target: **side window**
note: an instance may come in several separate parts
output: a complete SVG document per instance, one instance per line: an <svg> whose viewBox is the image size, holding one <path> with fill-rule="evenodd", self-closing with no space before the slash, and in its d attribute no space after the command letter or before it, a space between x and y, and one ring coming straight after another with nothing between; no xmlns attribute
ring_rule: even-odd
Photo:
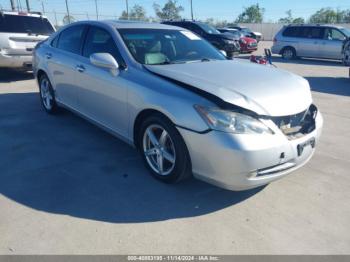
<svg viewBox="0 0 350 262"><path fill-rule="evenodd" d="M120 65L125 65L118 50L115 42L110 33L105 30L104 29L93 26L91 26L87 34L83 50L83 56L89 58L91 54L96 53L108 53L112 55Z"/></svg>
<svg viewBox="0 0 350 262"><path fill-rule="evenodd" d="M82 43L85 26L83 25L76 25L78 26L73 26L68 28L61 32L58 42L57 48L73 53L78 54L80 54L81 45Z"/></svg>
<svg viewBox="0 0 350 262"><path fill-rule="evenodd" d="M311 27L300 27L298 34L298 37L307 38L311 38Z"/></svg>
<svg viewBox="0 0 350 262"><path fill-rule="evenodd" d="M324 29L320 27L315 27L311 28L309 37L315 39L322 39L324 34Z"/></svg>
<svg viewBox="0 0 350 262"><path fill-rule="evenodd" d="M337 29L327 28L325 31L324 38L328 40L343 41L344 41L346 37L338 30Z"/></svg>
<svg viewBox="0 0 350 262"><path fill-rule="evenodd" d="M298 28L296 27L288 27L284 30L283 35L283 36L288 37L298 37Z"/></svg>
<svg viewBox="0 0 350 262"><path fill-rule="evenodd" d="M191 24L189 28L189 30L193 31L194 32L199 35L203 35L203 31L198 25L192 24Z"/></svg>
<svg viewBox="0 0 350 262"><path fill-rule="evenodd" d="M51 46L57 48L58 41L59 37L59 35L58 35L52 40L51 45Z"/></svg>

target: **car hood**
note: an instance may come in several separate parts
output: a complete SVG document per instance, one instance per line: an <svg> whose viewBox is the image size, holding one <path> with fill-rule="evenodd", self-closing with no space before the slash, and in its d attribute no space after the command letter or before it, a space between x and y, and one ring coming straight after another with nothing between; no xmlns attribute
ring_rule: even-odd
<svg viewBox="0 0 350 262"><path fill-rule="evenodd" d="M202 90L218 97L226 102L251 110L261 115L282 116L297 114L307 109L312 102L311 92L308 82L303 78L286 71L263 65L259 65L244 61L223 60L221 61L197 62L182 64L160 65L146 65L145 67L152 72L165 77L173 79Z"/></svg>
<svg viewBox="0 0 350 262"><path fill-rule="evenodd" d="M215 40L219 39L226 40L238 40L240 39L236 37L231 34L222 33L220 34L207 34L207 38L210 39Z"/></svg>
<svg viewBox="0 0 350 262"><path fill-rule="evenodd" d="M235 40L239 40L239 36L234 35L228 32L224 32L223 34L222 32L222 38L224 39Z"/></svg>

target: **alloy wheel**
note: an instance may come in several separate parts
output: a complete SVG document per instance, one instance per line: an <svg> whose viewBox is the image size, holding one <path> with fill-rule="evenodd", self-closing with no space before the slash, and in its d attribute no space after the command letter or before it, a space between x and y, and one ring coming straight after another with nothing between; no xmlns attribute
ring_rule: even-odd
<svg viewBox="0 0 350 262"><path fill-rule="evenodd" d="M43 104L46 109L50 111L53 107L53 97L51 93L50 87L50 83L49 83L48 79L44 78L41 80L40 87L40 92Z"/></svg>
<svg viewBox="0 0 350 262"><path fill-rule="evenodd" d="M148 164L156 173L160 175L165 176L169 175L173 170L175 166L176 160L176 153L173 141L167 131L163 127L159 125L154 124L147 127L144 133L143 140L143 152Z"/></svg>

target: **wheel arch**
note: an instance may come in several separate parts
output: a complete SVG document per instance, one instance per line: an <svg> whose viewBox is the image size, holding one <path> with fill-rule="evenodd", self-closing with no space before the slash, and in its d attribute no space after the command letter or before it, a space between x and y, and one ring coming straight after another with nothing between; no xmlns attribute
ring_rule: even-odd
<svg viewBox="0 0 350 262"><path fill-rule="evenodd" d="M156 115L157 114L161 115L167 119L172 123L175 125L175 124L171 119L171 118L164 113L156 109L152 108L146 108L148 109L144 109L138 113L134 121L132 132L133 132L133 142L136 148L139 148L138 141L138 137L140 129L141 126L143 121L148 117L152 115Z"/></svg>

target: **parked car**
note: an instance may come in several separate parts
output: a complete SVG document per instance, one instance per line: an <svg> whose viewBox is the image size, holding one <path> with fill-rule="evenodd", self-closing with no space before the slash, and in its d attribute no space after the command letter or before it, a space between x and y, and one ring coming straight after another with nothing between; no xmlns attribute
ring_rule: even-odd
<svg viewBox="0 0 350 262"><path fill-rule="evenodd" d="M272 54L280 54L285 59L294 59L298 57L305 57L342 60L342 52L343 42L350 37L350 30L342 27L327 25L289 25L284 27L276 34L272 48Z"/></svg>
<svg viewBox="0 0 350 262"><path fill-rule="evenodd" d="M235 29L241 32L246 36L257 40L257 42L260 42L263 38L262 33L258 32L255 32L250 29L246 27L236 26L231 26L228 28Z"/></svg>
<svg viewBox="0 0 350 262"><path fill-rule="evenodd" d="M192 176L228 189L239 190L257 187L281 178L305 164L311 158L322 128L322 116L312 101L309 84L305 79L285 71L270 67L228 59L209 43L188 30L162 24L108 21L85 21L68 25L37 46L34 52L34 73L38 81L41 100L44 109L51 114L57 112L59 107L68 108L139 149L144 162L154 177L170 184Z"/></svg>
<svg viewBox="0 0 350 262"><path fill-rule="evenodd" d="M240 52L243 53L251 53L257 50L258 49L258 45L256 40L252 38L248 37L247 37L241 32L236 29L226 28L219 28L218 31L224 34L229 34L239 38L240 48Z"/></svg>
<svg viewBox="0 0 350 262"><path fill-rule="evenodd" d="M36 13L29 13L0 11L0 67L15 68L23 68L27 69L31 68L32 62L32 52L37 43L44 40L55 31L54 27L46 17Z"/></svg>
<svg viewBox="0 0 350 262"><path fill-rule="evenodd" d="M201 22L193 21L167 21L162 23L164 24L171 25L181 27L191 31L208 41L215 47L220 50L225 51L229 57L233 57L235 53L239 53L240 49L239 38L233 36L221 34L220 32L213 27L207 24Z"/></svg>

